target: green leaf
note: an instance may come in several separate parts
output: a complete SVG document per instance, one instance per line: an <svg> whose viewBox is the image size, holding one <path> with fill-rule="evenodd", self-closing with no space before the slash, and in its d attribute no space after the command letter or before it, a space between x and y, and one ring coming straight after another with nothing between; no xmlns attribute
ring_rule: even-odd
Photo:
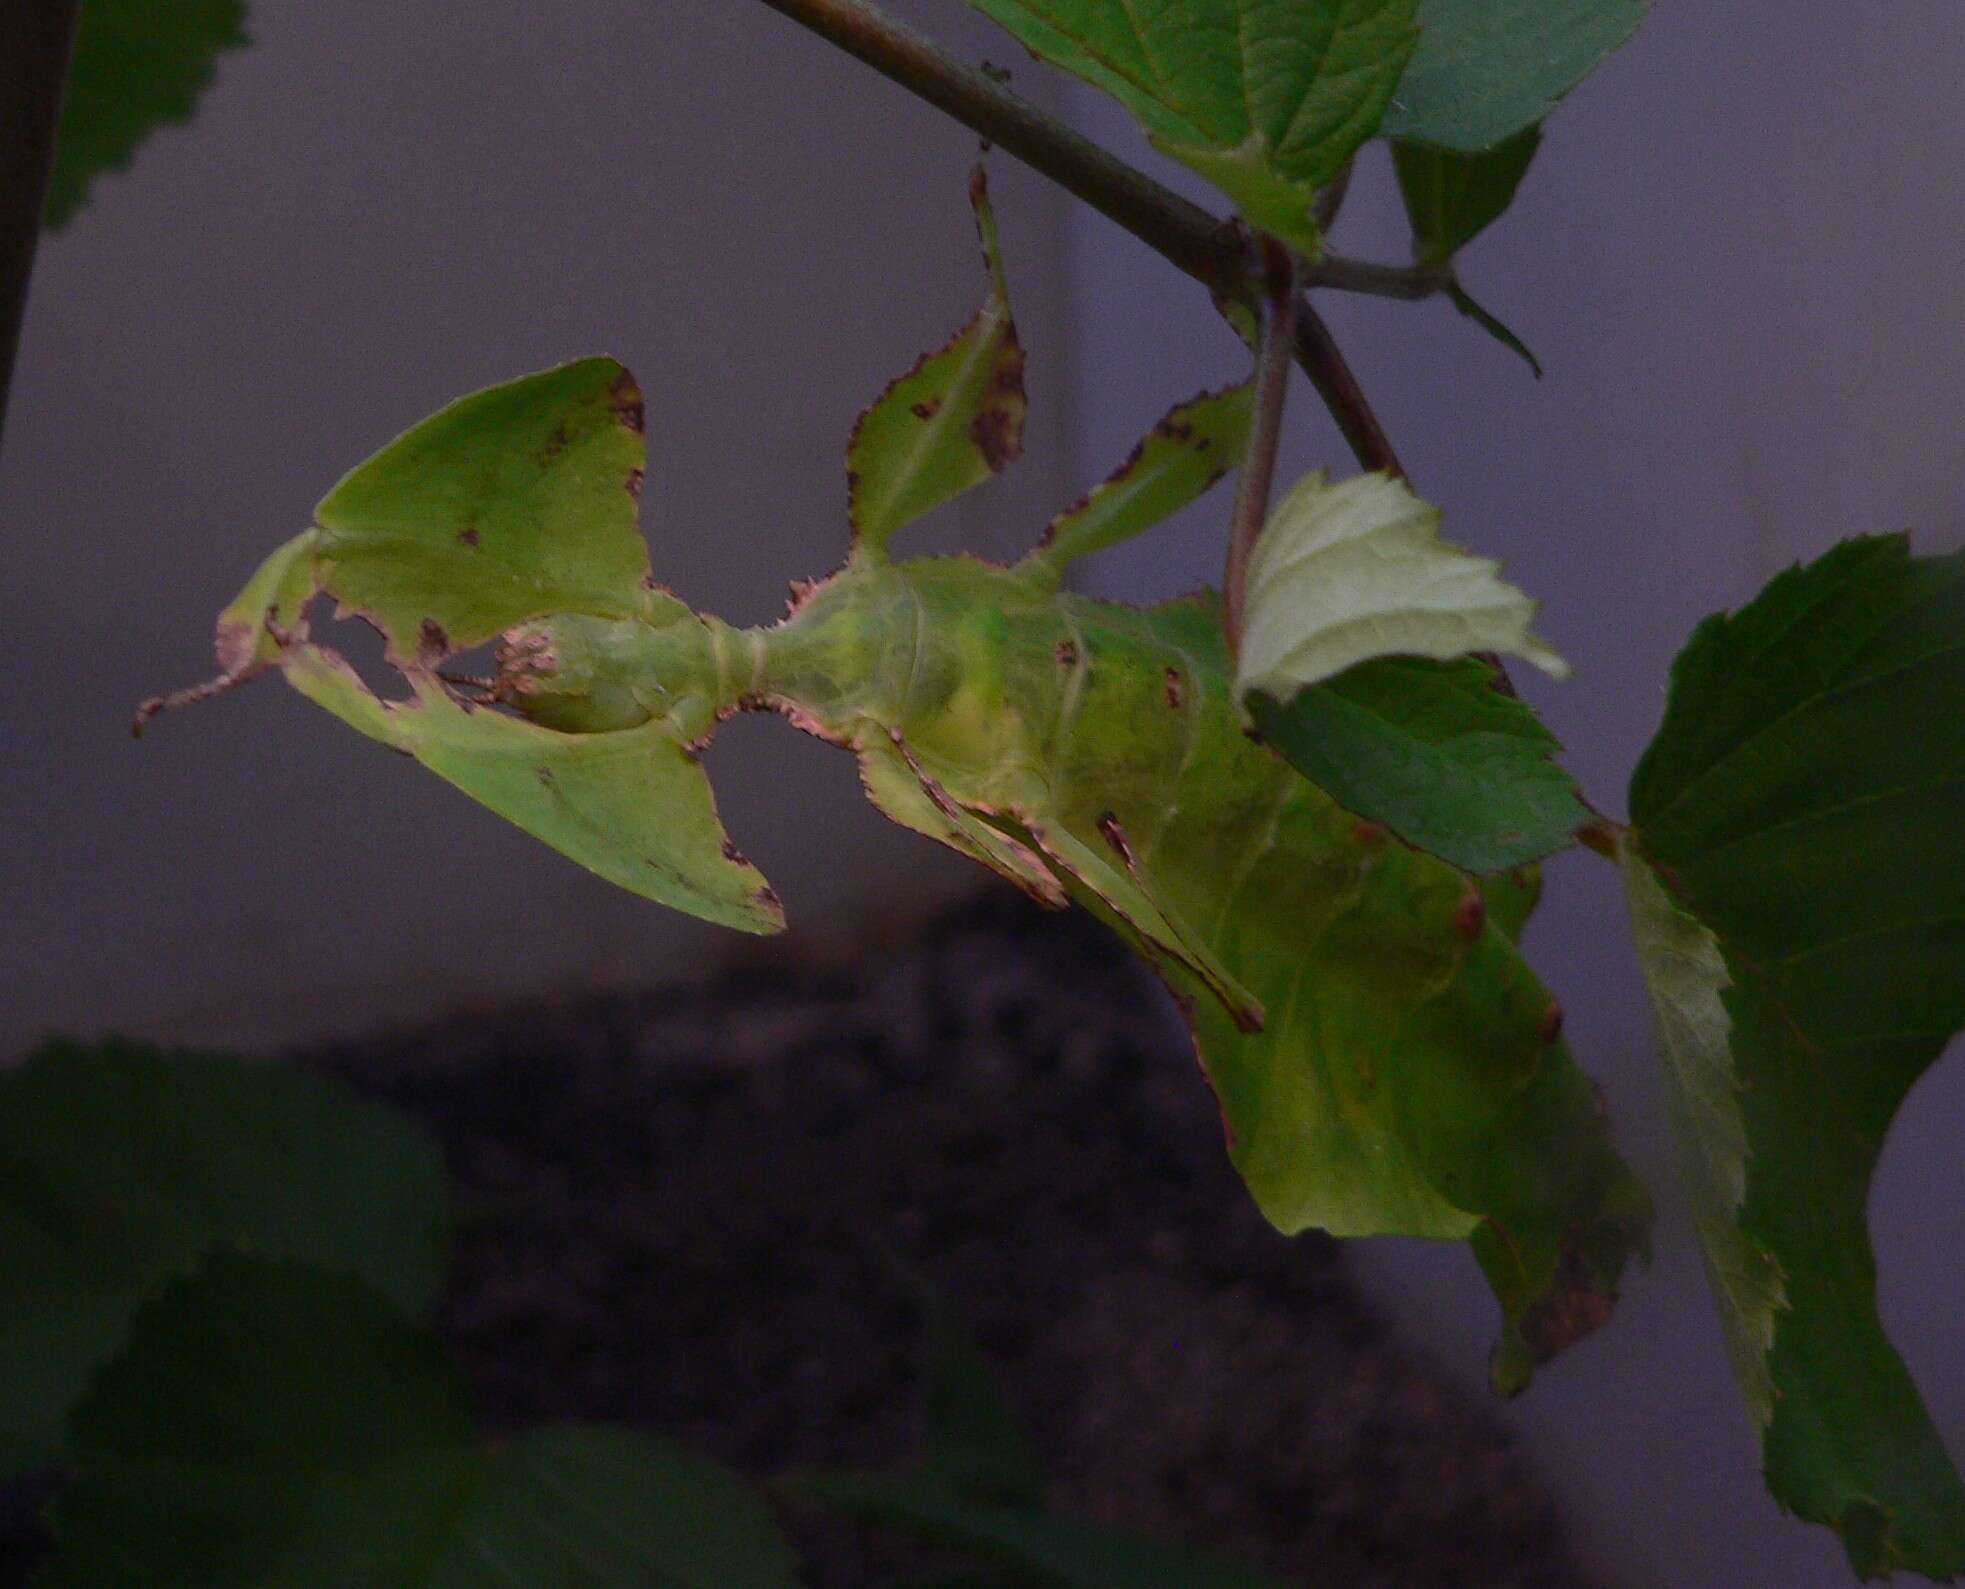
<svg viewBox="0 0 1965 1589"><path fill-rule="evenodd" d="M529 618L569 612L616 618L643 616L675 600L653 590L648 551L638 527L637 502L645 464L645 403L632 375L610 358L589 358L469 395L421 422L344 477L317 507L315 552L319 586L378 625L398 666L427 665L454 651L468 649Z"/></svg>
<svg viewBox="0 0 1965 1589"><path fill-rule="evenodd" d="M910 371L896 379L858 421L848 447L849 512L858 556L880 558L894 532L1003 469L1020 454L1027 406L1023 385L1024 354L1013 322L996 221L988 197L984 169L976 167L969 186L990 285L989 297L973 319L941 350L924 356Z"/></svg>
<svg viewBox="0 0 1965 1589"><path fill-rule="evenodd" d="M421 1312L434 1296L443 1268L448 1200L435 1148L409 1122L329 1081L298 1069L153 1049L117 1040L87 1047L57 1040L0 1077L0 1476L52 1461L61 1450L63 1421L91 1374L121 1344L134 1308L214 1245L234 1245L349 1268L408 1313Z"/></svg>
<svg viewBox="0 0 1965 1589"><path fill-rule="evenodd" d="M1737 1089L1744 1169L1736 1210L1709 1262L1732 1292L1739 1251L1754 1263L1747 1300L1723 1293L1721 1311L1747 1313L1746 1344L1760 1364L1745 1377L1749 1407L1762 1416L1766 1477L1777 1500L1802 1516L1838 1528L1860 1573L1909 1569L1942 1578L1965 1570L1965 1489L1879 1319L1864 1204L1881 1143L1903 1098L1965 1022L1965 555L1912 559L1903 536L1848 541L1810 565L1780 575L1746 608L1702 623L1675 665L1665 721L1632 780L1636 851L1655 869L1673 903L1712 935L1724 959L1731 1085ZM1706 1110L1688 1152L1731 1170L1722 1117ZM1786 1290L1764 1351L1768 1281L1778 1271ZM1663 997L1682 999L1667 971ZM1710 1008L1698 1025L1710 1044Z"/></svg>
<svg viewBox="0 0 1965 1589"><path fill-rule="evenodd" d="M1491 150L1467 153L1401 140L1393 143L1394 164L1413 235L1416 262L1426 265L1442 265L1507 210L1541 142L1540 128L1532 127Z"/></svg>
<svg viewBox="0 0 1965 1589"><path fill-rule="evenodd" d="M473 1435L467 1390L436 1342L354 1278L303 1266L219 1253L138 1313L126 1350L99 1375L75 1420L76 1481L54 1512L60 1553L42 1581L52 1589L136 1583L162 1589L326 1589L358 1584L397 1589L482 1589L490 1583L536 1589L791 1588L796 1565L763 1503L725 1469L630 1432L562 1426L487 1448Z"/></svg>
<svg viewBox="0 0 1965 1589"><path fill-rule="evenodd" d="M1722 997L1731 984L1717 939L1674 903L1650 866L1625 844L1619 852L1636 946L1654 1009L1667 1089L1668 1111L1679 1151L1680 1173L1738 1381L1756 1432L1764 1431L1773 1414L1776 1395L1767 1358L1774 1341L1777 1312L1788 1306L1780 1263L1737 1223L1745 1186L1748 1150L1740 1097L1742 1086L1730 1052L1731 1025Z"/></svg>
<svg viewBox="0 0 1965 1589"><path fill-rule="evenodd" d="M177 0L163 8L151 0L86 0L81 9L71 69L62 109L44 222L50 230L59 229L84 207L96 176L128 167L142 143L160 126L191 121L199 98L210 82L219 53L247 44L244 0Z"/></svg>
<svg viewBox="0 0 1965 1589"><path fill-rule="evenodd" d="M1359 815L1382 823L1407 842L1472 872L1493 872L1520 865L1566 847L1588 815L1572 778L1550 758L1559 745L1525 701L1496 691L1493 668L1472 657L1443 662L1413 657L1384 657L1360 663L1281 702L1259 691L1249 695L1248 708L1263 738L1303 774Z"/></svg>
<svg viewBox="0 0 1965 1589"><path fill-rule="evenodd" d="M638 895L720 924L763 934L784 929L783 907L760 873L731 845L719 821L707 773L663 718L614 732L564 733L487 708L466 706L426 674L413 675L415 698L390 704L376 698L341 657L319 648L302 645L288 654L283 670L289 684L357 730L415 758L444 779L594 873Z"/></svg>
<svg viewBox="0 0 1965 1589"><path fill-rule="evenodd" d="M1251 387L1247 383L1216 393L1201 395L1170 410L1139 443L1122 465L1078 502L1054 517L1030 563L1057 572L1079 558L1122 542L1150 529L1208 490L1226 471L1238 465L1246 446L1252 412Z"/></svg>
<svg viewBox="0 0 1965 1589"><path fill-rule="evenodd" d="M1544 120L1559 101L1630 37L1645 15L1644 0L1420 0L1417 16L1421 29L1420 42L1385 114L1381 131L1387 136L1471 153L1491 149Z"/></svg>
<svg viewBox="0 0 1965 1589"><path fill-rule="evenodd" d="M1317 189L1329 182L1377 127L1415 44L1412 0L970 0L972 4L1013 33L1033 53L1113 95L1135 115L1157 147L1215 183L1255 226L1314 254L1321 243L1310 209Z"/></svg>
<svg viewBox="0 0 1965 1589"><path fill-rule="evenodd" d="M1556 677L1567 675L1567 664L1528 631L1536 603L1498 577L1499 563L1468 554L1439 536L1440 512L1414 495L1403 482L1383 474L1360 475L1333 487L1318 470L1305 477L1273 512L1250 558L1235 692L1238 703L1257 690L1280 702L1373 656L1414 655L1444 660L1477 651L1517 654Z"/></svg>

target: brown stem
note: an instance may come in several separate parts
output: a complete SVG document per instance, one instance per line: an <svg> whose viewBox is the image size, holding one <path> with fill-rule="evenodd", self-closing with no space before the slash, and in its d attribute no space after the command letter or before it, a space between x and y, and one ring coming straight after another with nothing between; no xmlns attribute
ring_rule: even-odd
<svg viewBox="0 0 1965 1589"><path fill-rule="evenodd" d="M1230 658L1239 656L1249 559L1266 521L1279 444L1299 309L1298 272L1293 254L1275 239L1262 235L1258 241L1264 267L1266 308L1258 351L1252 432L1237 483L1230 524L1223 593L1223 625Z"/></svg>
<svg viewBox="0 0 1965 1589"><path fill-rule="evenodd" d="M1406 474L1387 435L1325 322L1306 300L1298 305L1295 321L1295 357L1331 413L1362 468L1404 478Z"/></svg>
<svg viewBox="0 0 1965 1589"><path fill-rule="evenodd" d="M963 62L868 0L763 0L767 4L851 54L1046 175L1132 233L1179 268L1217 292L1240 298L1246 291L1251 266L1243 233L1122 161L1044 113L986 73Z"/></svg>
<svg viewBox="0 0 1965 1589"><path fill-rule="evenodd" d="M0 427L4 427L6 407L51 172L60 107L69 64L80 0L8 0L0 6Z"/></svg>

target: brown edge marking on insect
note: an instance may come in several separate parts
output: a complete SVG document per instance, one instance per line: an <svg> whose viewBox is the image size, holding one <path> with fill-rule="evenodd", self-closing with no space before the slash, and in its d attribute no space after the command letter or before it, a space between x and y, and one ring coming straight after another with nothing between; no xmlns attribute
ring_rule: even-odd
<svg viewBox="0 0 1965 1589"><path fill-rule="evenodd" d="M1564 1012L1559 1002L1552 998L1538 1021L1535 1034L1539 1042L1545 1046L1552 1045L1561 1037L1564 1021Z"/></svg>
<svg viewBox="0 0 1965 1589"><path fill-rule="evenodd" d="M646 423L643 395L631 372L623 367L609 384L607 391L609 406L622 426L636 435L645 435Z"/></svg>
<svg viewBox="0 0 1965 1589"><path fill-rule="evenodd" d="M547 465L567 449L570 438L566 422L563 420L555 423L537 455L537 462L542 466Z"/></svg>
<svg viewBox="0 0 1965 1589"><path fill-rule="evenodd" d="M1549 1361L1568 1347L1602 1328L1610 1319L1618 1299L1617 1286L1600 1281L1588 1262L1578 1230L1565 1231L1555 1270L1544 1290L1526 1307L1516 1328L1537 1365Z"/></svg>
<svg viewBox="0 0 1965 1589"><path fill-rule="evenodd" d="M1167 665L1164 670L1164 697L1169 708L1178 710L1184 705L1185 693L1184 681L1178 668L1173 665Z"/></svg>
<svg viewBox="0 0 1965 1589"><path fill-rule="evenodd" d="M1232 1156L1240 1144L1219 1086L1208 1063L1206 1053L1201 1041L1196 1021L1197 1001L1191 993L1174 988L1169 983L1168 990L1186 1028L1200 1074L1214 1103L1222 1130L1226 1149Z"/></svg>
<svg viewBox="0 0 1965 1589"><path fill-rule="evenodd" d="M624 483L625 488L630 497L638 501L645 479L645 470L640 467L633 467L627 473Z"/></svg>
<svg viewBox="0 0 1965 1589"><path fill-rule="evenodd" d="M923 766L900 731L888 727L886 733L927 796L948 823L954 835L967 841L963 847L1048 909L1067 909L1070 903L1068 895L1039 854L1006 833L1003 837L1013 859L993 855L969 836L968 825L976 817L954 800L945 787Z"/></svg>
<svg viewBox="0 0 1965 1589"><path fill-rule="evenodd" d="M932 420L940 411L943 405L943 397L939 394L932 394L927 398L911 404L909 412L918 420L925 422Z"/></svg>
<svg viewBox="0 0 1965 1589"><path fill-rule="evenodd" d="M1119 902L1100 890L1109 908L1132 925L1142 942L1153 944L1157 951L1184 965L1214 992L1238 1030L1247 1035L1262 1031L1265 1024L1265 1013L1259 1003L1244 1003L1233 997L1233 989L1203 969L1206 958L1183 942L1183 930L1158 901L1139 864L1131 842L1116 814L1108 810L1097 820L1097 830L1118 857L1143 898L1162 918L1173 941L1161 945L1129 918ZM1033 825L1030 829L1042 844L1044 831Z"/></svg>
<svg viewBox="0 0 1965 1589"><path fill-rule="evenodd" d="M1479 890L1470 886L1456 906L1452 920L1453 928L1457 935L1470 942L1479 939L1485 927L1487 918L1487 909L1485 901Z"/></svg>
<svg viewBox="0 0 1965 1589"><path fill-rule="evenodd" d="M466 523L457 533L456 538L459 544L469 548L477 548L481 543L481 536L474 513L467 517Z"/></svg>
<svg viewBox="0 0 1965 1589"><path fill-rule="evenodd" d="M1074 640L1067 638L1058 641L1054 649L1054 656L1057 663L1062 669L1073 669L1079 665L1081 658L1079 648Z"/></svg>

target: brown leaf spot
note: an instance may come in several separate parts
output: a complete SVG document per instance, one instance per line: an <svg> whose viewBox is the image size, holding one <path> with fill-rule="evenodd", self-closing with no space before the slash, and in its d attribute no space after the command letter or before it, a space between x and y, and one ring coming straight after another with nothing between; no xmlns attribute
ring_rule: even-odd
<svg viewBox="0 0 1965 1589"><path fill-rule="evenodd" d="M770 909L777 910L782 910L782 900L775 890L768 884L763 884L755 892L755 898L761 904Z"/></svg>
<svg viewBox="0 0 1965 1589"><path fill-rule="evenodd" d="M1070 670L1078 665L1080 658L1079 649L1075 642L1065 638L1057 643L1054 653L1058 666Z"/></svg>
<svg viewBox="0 0 1965 1589"><path fill-rule="evenodd" d="M610 405L620 424L637 435L645 434L645 410L641 392L630 373L623 369L609 386Z"/></svg>
<svg viewBox="0 0 1965 1589"><path fill-rule="evenodd" d="M534 769L536 779L542 785L550 789L556 787L556 777L550 766L540 765Z"/></svg>
<svg viewBox="0 0 1965 1589"><path fill-rule="evenodd" d="M481 535L474 521L466 524L463 529L458 532L457 539L459 543L467 547L476 548L480 543Z"/></svg>
<svg viewBox="0 0 1965 1589"><path fill-rule="evenodd" d="M1190 441L1194 435L1194 428L1191 422L1176 420L1170 414L1156 423L1153 434L1178 444Z"/></svg>
<svg viewBox="0 0 1965 1589"><path fill-rule="evenodd" d="M1366 820L1361 820L1354 825L1353 836L1356 842L1366 849L1376 849L1384 843L1387 837L1387 831L1382 824Z"/></svg>
<svg viewBox="0 0 1965 1589"><path fill-rule="evenodd" d="M726 861L739 866L747 864L744 856L734 843L726 837L721 844L721 852Z"/></svg>
<svg viewBox="0 0 1965 1589"><path fill-rule="evenodd" d="M1164 691L1167 704L1171 709L1179 710L1184 700L1184 683L1178 668L1171 666L1166 666L1164 676Z"/></svg>
<svg viewBox="0 0 1965 1589"><path fill-rule="evenodd" d="M417 650L418 661L424 665L429 666L449 655L451 647L447 633L441 624L431 616L421 620Z"/></svg>
<svg viewBox="0 0 1965 1589"><path fill-rule="evenodd" d="M549 463L567 448L569 441L569 435L566 424L562 421L555 424L538 456L541 464Z"/></svg>
<svg viewBox="0 0 1965 1589"><path fill-rule="evenodd" d="M1559 1003L1551 1000L1539 1021L1536 1030L1537 1039L1545 1045L1553 1044L1560 1036L1563 1028L1564 1013Z"/></svg>
<svg viewBox="0 0 1965 1589"><path fill-rule="evenodd" d="M910 412L919 420L925 422L932 419L942 408L943 400L938 394L911 405Z"/></svg>
<svg viewBox="0 0 1965 1589"><path fill-rule="evenodd" d="M971 440L991 472L999 472L1019 455L1021 450L1021 415L1006 406L990 405L979 410L968 428Z"/></svg>
<svg viewBox="0 0 1965 1589"><path fill-rule="evenodd" d="M1566 1236L1557 1270L1546 1292L1527 1309L1518 1328L1537 1363L1548 1361L1570 1345L1596 1331L1608 1321L1617 1299L1616 1290L1599 1284L1590 1271L1574 1232Z"/></svg>
<svg viewBox="0 0 1965 1589"><path fill-rule="evenodd" d="M1459 903L1453 917L1453 928L1461 937L1471 941L1479 937L1485 926L1487 913L1484 899L1478 891L1470 887Z"/></svg>

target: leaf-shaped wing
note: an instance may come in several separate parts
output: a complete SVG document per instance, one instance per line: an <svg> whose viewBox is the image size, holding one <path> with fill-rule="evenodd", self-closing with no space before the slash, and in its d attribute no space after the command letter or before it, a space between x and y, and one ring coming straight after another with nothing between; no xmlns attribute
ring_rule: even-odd
<svg viewBox="0 0 1965 1589"><path fill-rule="evenodd" d="M413 756L445 780L588 869L633 893L719 924L765 933L783 930L783 907L762 877L731 845L716 815L708 776L663 720L616 732L565 734L490 709L466 707L425 675L416 676L417 696L407 703L385 703L373 695L345 662L330 652L306 645L291 653L282 668L289 684L366 735Z"/></svg>
<svg viewBox="0 0 1965 1589"><path fill-rule="evenodd" d="M1901 535L1846 542L1810 565L1781 574L1747 607L1701 624L1675 665L1665 721L1632 780L1634 912L1657 917L1651 867L1671 903L1711 937L1724 961L1723 983L1707 955L1695 975L1661 932L1641 936L1656 1000L1704 1012L1682 1025L1710 1050L1715 996L1726 1014L1726 1059L1698 1052L1699 1107L1678 1110L1690 1157L1726 1197L1702 1197L1707 1252L1762 1437L1769 1488L1787 1508L1839 1530L1859 1573L1911 1569L1939 1579L1965 1571L1965 1488L1877 1314L1875 1267L1863 1216L1871 1176L1889 1123L1911 1087L1965 1022L1965 555L1913 559Z"/></svg>
<svg viewBox="0 0 1965 1589"><path fill-rule="evenodd" d="M527 619L567 612L621 618L645 615L660 595L651 589L648 549L638 527L637 502L645 465L644 408L634 377L610 358L589 358L469 395L421 422L344 477L316 509L319 586L381 629L393 660L405 667L474 646Z"/></svg>
<svg viewBox="0 0 1965 1589"><path fill-rule="evenodd" d="M990 285L984 306L944 348L925 356L915 367L895 380L857 422L848 450L849 515L854 530L854 554L863 560L882 557L893 533L1004 468L1020 454L1027 405L1023 385L1024 356L1012 318L998 232L982 167L976 167L970 190Z"/></svg>

